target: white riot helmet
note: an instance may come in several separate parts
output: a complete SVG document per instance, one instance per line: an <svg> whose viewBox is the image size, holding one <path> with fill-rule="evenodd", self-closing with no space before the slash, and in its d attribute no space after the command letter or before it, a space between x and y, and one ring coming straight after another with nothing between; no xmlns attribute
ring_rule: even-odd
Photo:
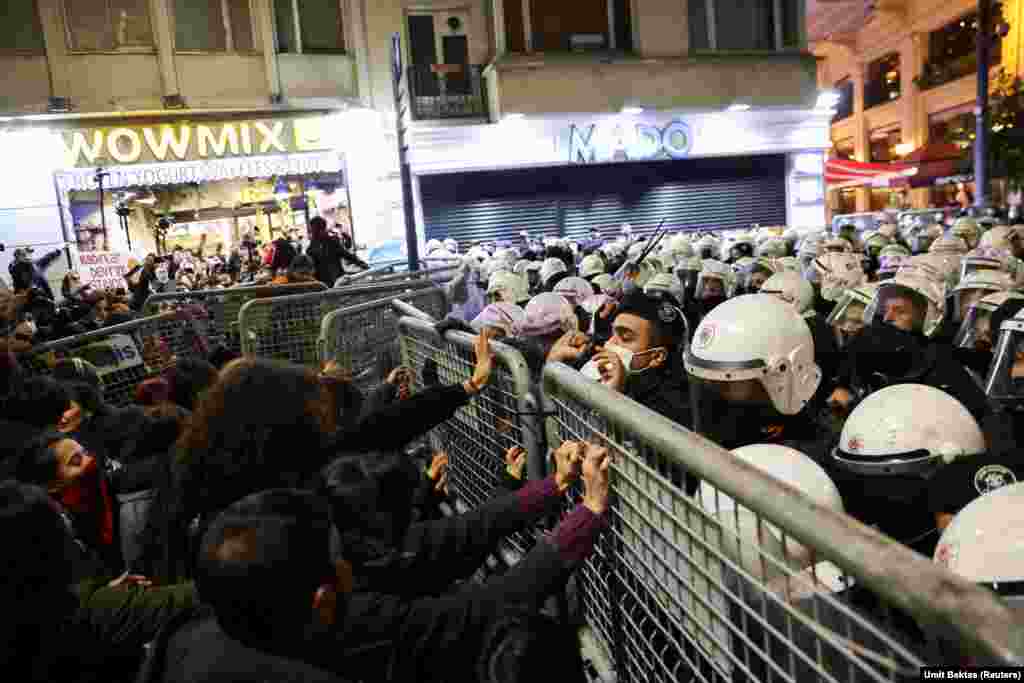
<svg viewBox="0 0 1024 683"><path fill-rule="evenodd" d="M580 277L571 276L560 280L555 286L553 291L561 295L574 305L579 305L584 300L594 294L593 288L590 282Z"/></svg>
<svg viewBox="0 0 1024 683"><path fill-rule="evenodd" d="M702 263L702 270L697 279L695 295L698 300L703 299L710 280L716 280L721 283L723 294L728 299L735 295L737 284L736 275L732 268L726 264L714 259L705 259Z"/></svg>
<svg viewBox="0 0 1024 683"><path fill-rule="evenodd" d="M1014 244L1020 237L1024 230L1024 226L996 226L986 232L980 237L978 246L985 247L992 247L1004 249L1015 255Z"/></svg>
<svg viewBox="0 0 1024 683"><path fill-rule="evenodd" d="M934 561L960 577L974 583L982 584L997 593L1002 600L1016 610L1024 609L1024 483L1013 483L1000 486L972 501L957 514L943 532L934 552Z"/></svg>
<svg viewBox="0 0 1024 683"><path fill-rule="evenodd" d="M1009 250L995 247L978 247L967 254L961 261L960 281L979 271L1000 271L1009 273L1015 277L1019 276L1022 269L1020 261L1014 257Z"/></svg>
<svg viewBox="0 0 1024 683"><path fill-rule="evenodd" d="M969 250L968 244L964 240L957 236L953 235L938 237L932 242L927 253L953 254L962 255L966 254Z"/></svg>
<svg viewBox="0 0 1024 683"><path fill-rule="evenodd" d="M643 288L652 277L657 274L657 272L649 257L638 264L629 264L628 269L629 277L639 288Z"/></svg>
<svg viewBox="0 0 1024 683"><path fill-rule="evenodd" d="M595 254L590 254L581 261L579 268L579 273L581 277L588 279L600 274L606 272L606 268L604 260L599 256Z"/></svg>
<svg viewBox="0 0 1024 683"><path fill-rule="evenodd" d="M431 239L426 243L425 248L425 253L428 257L433 253L444 249L444 246L440 240L435 239Z"/></svg>
<svg viewBox="0 0 1024 683"><path fill-rule="evenodd" d="M839 513L844 513L844 505L838 489L825 470L806 454L786 446L770 444L755 444L731 450L732 455L777 480L794 488L818 505ZM702 482L697 496L703 509L710 515L715 515L730 532L737 529L735 519L739 518L740 543L725 542L725 549L732 552L732 560L741 559L745 569L760 578L763 570L759 548L763 549L764 535L758 535L756 515L744 506L706 482ZM783 532L773 524L765 522L764 527L784 552L775 559L787 564L792 571L802 571L815 562L812 551L788 535L784 538ZM738 550L742 553L742 558L738 558Z"/></svg>
<svg viewBox="0 0 1024 683"><path fill-rule="evenodd" d="M487 293L488 299L505 303L520 304L530 299L527 282L523 277L507 271L499 271L491 274L488 283Z"/></svg>
<svg viewBox="0 0 1024 683"><path fill-rule="evenodd" d="M787 256L788 252L786 241L778 237L770 237L760 242L757 247L756 252L756 256L770 258L782 258Z"/></svg>
<svg viewBox="0 0 1024 683"><path fill-rule="evenodd" d="M515 274L525 278L527 275L531 261L523 259L516 262L513 268L513 271Z"/></svg>
<svg viewBox="0 0 1024 683"><path fill-rule="evenodd" d="M821 247L822 253L842 252L851 253L854 251L852 243L847 239L840 237L829 237L822 242Z"/></svg>
<svg viewBox="0 0 1024 683"><path fill-rule="evenodd" d="M1002 321L998 334L998 341L986 382L985 391L990 400L1000 402L1010 402L1011 407L1018 410L1024 397L1024 310L1020 310L1012 319Z"/></svg>
<svg viewBox="0 0 1024 683"><path fill-rule="evenodd" d="M624 250L621 244L614 242L608 242L600 247L600 251L610 260L616 260L623 255Z"/></svg>
<svg viewBox="0 0 1024 683"><path fill-rule="evenodd" d="M753 257L755 249L754 241L751 235L743 232L725 240L720 245L720 255L719 259L725 262L732 262L744 257Z"/></svg>
<svg viewBox="0 0 1024 683"><path fill-rule="evenodd" d="M740 286L745 293L758 293L765 282L771 277L779 271L778 263L772 259L764 257L758 257L745 265L739 274L740 282Z"/></svg>
<svg viewBox="0 0 1024 683"><path fill-rule="evenodd" d="M591 279L591 283L599 288L602 293L607 293L611 291L615 288L615 281L612 275L605 273L596 276Z"/></svg>
<svg viewBox="0 0 1024 683"><path fill-rule="evenodd" d="M517 260L518 256L517 252L511 249L505 248L494 251L493 260L508 264L510 268L513 267Z"/></svg>
<svg viewBox="0 0 1024 683"><path fill-rule="evenodd" d="M787 271L799 274L802 272L801 264L798 258L794 256L787 256L775 259L777 272Z"/></svg>
<svg viewBox="0 0 1024 683"><path fill-rule="evenodd" d="M983 453L986 448L985 436L977 422L960 402L940 389L920 384L899 384L886 387L868 395L852 412L843 427L838 445L832 450L831 458L838 467L858 475L877 476L926 474L957 459Z"/></svg>
<svg viewBox="0 0 1024 683"><path fill-rule="evenodd" d="M540 268L540 278L542 286L550 291L557 282L559 276L565 277L568 272L566 264L560 259L552 257L544 260Z"/></svg>
<svg viewBox="0 0 1024 683"><path fill-rule="evenodd" d="M703 268L703 260L698 256L682 258L677 262L675 269L675 273L678 278L686 289L695 290L699 276Z"/></svg>
<svg viewBox="0 0 1024 683"><path fill-rule="evenodd" d="M953 291L954 305L953 320L958 323L964 320L970 308L989 294L1009 290L1013 285L1013 281L1009 274L997 271L977 271L962 281Z"/></svg>
<svg viewBox="0 0 1024 683"><path fill-rule="evenodd" d="M667 256L669 260L667 262L673 265L678 264L679 260L683 258L688 258L694 256L694 250L690 242L688 235L682 234L676 234L667 239L667 243L663 251L663 255Z"/></svg>
<svg viewBox="0 0 1024 683"><path fill-rule="evenodd" d="M842 349L848 344L850 339L871 323L866 313L876 294L879 285L875 283L864 283L858 286L847 289L839 299L827 319L827 323L834 331L838 347Z"/></svg>
<svg viewBox="0 0 1024 683"><path fill-rule="evenodd" d="M486 249L480 246L474 246L468 251L467 258L481 262L488 260L490 256Z"/></svg>
<svg viewBox="0 0 1024 683"><path fill-rule="evenodd" d="M712 234L707 234L700 238L697 242L695 246L696 253L703 259L715 258L718 254L720 240Z"/></svg>
<svg viewBox="0 0 1024 683"><path fill-rule="evenodd" d="M879 252L879 258L890 256L896 256L906 258L910 258L912 255L909 249L904 245L897 243L891 243L881 248Z"/></svg>
<svg viewBox="0 0 1024 683"><path fill-rule="evenodd" d="M805 236L800 245L798 250L797 257L800 261L805 273L811 266L814 259L818 257L823 250L824 236L820 233L812 233Z"/></svg>
<svg viewBox="0 0 1024 683"><path fill-rule="evenodd" d="M852 252L827 252L815 260L814 265L817 270L821 283L821 295L824 300L836 303L846 290L858 286L866 281L866 274L863 272L861 258Z"/></svg>
<svg viewBox="0 0 1024 683"><path fill-rule="evenodd" d="M970 307L953 342L954 347L972 349L993 349L999 330L991 330L992 314L1005 303L1012 300L1024 300L1024 294L1013 291L1003 291L992 294L988 294Z"/></svg>
<svg viewBox="0 0 1024 683"><path fill-rule="evenodd" d="M967 217L961 217L956 220L950 230L950 235L960 239L964 242L968 250L976 248L980 241L982 231L979 225L973 218Z"/></svg>
<svg viewBox="0 0 1024 683"><path fill-rule="evenodd" d="M868 319L873 321L880 316L884 319L890 303L896 298L910 299L916 311L916 324L920 325L920 332L927 337L932 337L939 329L945 316L946 298L944 281L934 273L925 268L926 264L911 263L902 266L893 278L881 282L874 299L866 312Z"/></svg>
<svg viewBox="0 0 1024 683"><path fill-rule="evenodd" d="M651 296L655 293L661 293L670 297L672 303L677 307L683 307L685 300L685 291L682 283L679 278L672 274L666 273L659 273L652 277L646 284L643 289L646 295Z"/></svg>
<svg viewBox="0 0 1024 683"><path fill-rule="evenodd" d="M935 224L924 225L918 224L911 227L905 238L911 249L914 254L919 254L928 252L933 242L943 236L943 231L942 226Z"/></svg>
<svg viewBox="0 0 1024 683"><path fill-rule="evenodd" d="M633 244L627 249L627 259L633 261L637 260L644 252L647 249L648 245L646 241L641 241Z"/></svg>
<svg viewBox="0 0 1024 683"><path fill-rule="evenodd" d="M761 294L769 295L789 305L802 317L810 317L815 314L814 305L814 290L811 284L797 273L790 271L783 271L777 273L764 282L760 290Z"/></svg>
<svg viewBox="0 0 1024 683"><path fill-rule="evenodd" d="M445 249L449 252L454 255L458 255L458 243L455 239L451 238L446 238L443 243Z"/></svg>
<svg viewBox="0 0 1024 683"><path fill-rule="evenodd" d="M810 330L806 323L792 307L775 297L763 294L753 294L738 297L725 302L710 311L697 328L685 362L687 372L695 378L716 382L759 381L778 412L784 415L794 415L800 412L815 393L821 380L821 371L814 361L814 345Z"/></svg>

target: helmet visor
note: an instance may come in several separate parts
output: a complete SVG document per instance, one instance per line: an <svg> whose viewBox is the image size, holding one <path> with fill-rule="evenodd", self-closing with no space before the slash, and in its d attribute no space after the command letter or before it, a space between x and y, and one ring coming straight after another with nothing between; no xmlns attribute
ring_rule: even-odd
<svg viewBox="0 0 1024 683"><path fill-rule="evenodd" d="M1000 401L1019 401L1024 400L1024 329L1012 329L1005 329L1001 332L990 370L986 382L986 394L989 399Z"/></svg>
<svg viewBox="0 0 1024 683"><path fill-rule="evenodd" d="M997 261L988 259L964 259L961 265L960 276L961 281L965 279L971 274L984 271L1000 271L1003 269L1001 264Z"/></svg>
<svg viewBox="0 0 1024 683"><path fill-rule="evenodd" d="M827 324L832 328L837 344L841 348L845 348L853 337L860 333L869 321L866 315L868 303L853 296L851 292L846 292L834 308L827 319Z"/></svg>
<svg viewBox="0 0 1024 683"><path fill-rule="evenodd" d="M954 292L953 296L954 302L953 313L953 320L958 323L963 321L971 309L986 296L1000 290L993 286L984 286L967 289L963 289Z"/></svg>
<svg viewBox="0 0 1024 683"><path fill-rule="evenodd" d="M897 283L887 283L881 286L865 312L866 319L871 322L887 322L907 331L922 331L926 324L931 304L923 295L913 289Z"/></svg>
<svg viewBox="0 0 1024 683"><path fill-rule="evenodd" d="M993 336L991 328L991 319L993 311L992 307L976 305L971 307L960 326L959 330L953 341L954 347L983 351L991 351L993 346Z"/></svg>
<svg viewBox="0 0 1024 683"><path fill-rule="evenodd" d="M701 272L698 277L696 287L695 295L696 299L701 300L708 298L728 297L731 296L728 285L724 277L717 273Z"/></svg>

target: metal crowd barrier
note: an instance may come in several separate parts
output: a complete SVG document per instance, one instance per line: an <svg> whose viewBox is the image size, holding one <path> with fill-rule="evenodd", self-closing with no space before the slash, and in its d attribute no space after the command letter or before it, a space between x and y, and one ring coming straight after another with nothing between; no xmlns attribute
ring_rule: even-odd
<svg viewBox="0 0 1024 683"><path fill-rule="evenodd" d="M332 311L385 298L403 297L405 293L429 288L438 291L443 301L444 295L427 280L415 280L406 282L330 289L318 293L255 299L244 304L238 312L238 321L241 338L241 350L243 354L287 360L304 365L315 365L318 359L317 346L323 319Z"/></svg>
<svg viewBox="0 0 1024 683"><path fill-rule="evenodd" d="M207 322L207 338L212 346L222 345L237 352L242 348L238 326L239 311L245 303L255 299L322 291L327 289L322 283L312 282L284 285L241 287L160 294L153 294L147 300L143 309L143 315L154 315L163 311L176 309L188 306L194 310L201 309L206 312Z"/></svg>
<svg viewBox="0 0 1024 683"><path fill-rule="evenodd" d="M542 478L546 475L545 451L538 413L536 394L531 388L529 371L525 360L518 351L499 342L491 344L495 358L494 369L488 386L450 420L433 430L430 436L432 448L449 454L449 490L460 510L477 507L499 493L506 452L515 445L524 449L528 456L526 475L530 480ZM475 365L475 336L450 330L442 340L430 322L410 317L402 317L398 323L402 362L414 371L416 390L422 390L425 386L459 384L471 378ZM532 544L531 536L520 534L510 540L510 545L521 553Z"/></svg>
<svg viewBox="0 0 1024 683"><path fill-rule="evenodd" d="M30 373L49 374L54 364L63 358L81 358L97 366L102 379L102 390L105 401L112 405L123 406L133 402L135 387L141 382L161 374L179 358L205 358L208 350L201 325L186 311L176 311L143 318L35 346L29 351L19 357L19 361Z"/></svg>
<svg viewBox="0 0 1024 683"><path fill-rule="evenodd" d="M405 291L397 294L400 299L388 298L332 311L323 317L317 342L317 359L320 363L334 361L350 372L354 382L360 389L370 390L384 378L376 377L373 371L382 351L393 345L397 348L397 321L401 315L416 312L417 317L436 320L444 317L447 311L446 299L441 289L432 287L423 289Z"/></svg>
<svg viewBox="0 0 1024 683"><path fill-rule="evenodd" d="M457 276L461 268L461 260L450 265L430 267L412 272L407 271L394 272L395 265L384 266L341 278L336 283L335 287L342 287L349 286L357 282L361 284L374 284L393 283L423 279L429 279L438 283L450 281Z"/></svg>
<svg viewBox="0 0 1024 683"><path fill-rule="evenodd" d="M549 439L586 441L607 447L613 457L609 522L594 554L578 573L584 617L616 668L618 681L874 681L919 680L919 666L962 664L968 656L980 664L1024 665L1024 624L992 592L959 579L926 559L845 515L822 508L792 488L739 461L726 450L561 364L549 364L544 370L544 391L552 411L548 421ZM685 470L702 477L701 493L691 498L676 484Z"/></svg>

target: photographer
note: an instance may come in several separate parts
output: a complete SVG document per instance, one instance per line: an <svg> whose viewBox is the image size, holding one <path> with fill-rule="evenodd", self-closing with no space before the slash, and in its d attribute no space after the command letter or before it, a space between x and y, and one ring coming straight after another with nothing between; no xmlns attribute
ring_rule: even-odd
<svg viewBox="0 0 1024 683"><path fill-rule="evenodd" d="M44 274L49 267L61 254L61 249L56 249L36 261L32 261L31 257L34 252L33 247L25 247L14 250L14 260L9 266L9 270L12 280L12 285L15 292L20 292L34 288L41 290L45 297L51 300L55 299L52 289Z"/></svg>

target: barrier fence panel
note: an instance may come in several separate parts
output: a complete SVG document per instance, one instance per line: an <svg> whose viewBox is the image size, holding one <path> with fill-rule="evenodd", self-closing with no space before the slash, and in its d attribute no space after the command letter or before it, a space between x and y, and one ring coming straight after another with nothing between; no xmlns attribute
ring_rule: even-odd
<svg viewBox="0 0 1024 683"><path fill-rule="evenodd" d="M317 342L317 359L320 363L334 361L350 372L356 385L361 389L370 390L383 379L374 373L379 356L392 346L395 350L394 357L398 358L397 321L403 313L396 310L396 305L402 305L422 316L442 318L446 312L446 299L441 289L431 288L407 291L397 294L402 299L388 298L335 310L323 317Z"/></svg>
<svg viewBox="0 0 1024 683"><path fill-rule="evenodd" d="M97 367L103 383L102 389L105 400L115 406L127 405L133 401L135 388L140 382L159 375L180 358L206 358L208 348L199 324L187 311L176 311L148 317L35 346L32 350L20 356L19 361L30 373L49 374L54 364L63 358L79 358L88 361Z"/></svg>
<svg viewBox="0 0 1024 683"><path fill-rule="evenodd" d="M241 287L160 294L153 294L147 300L143 310L144 315L150 315L187 306L194 309L200 308L205 310L208 322L208 338L212 346L222 345L236 352L242 348L238 326L238 314L243 305L249 301L257 299L323 291L327 289L322 283L312 282L286 285Z"/></svg>
<svg viewBox="0 0 1024 683"><path fill-rule="evenodd" d="M528 453L526 476L530 479L542 478L545 474L544 448L530 385L529 371L525 360L518 351L499 342L492 342L495 361L489 385L451 419L430 433L433 449L446 452L449 457L449 490L461 509L477 507L500 492L506 452L517 445ZM471 378L475 366L474 335L449 330L443 340L430 323L416 318L404 317L399 320L399 336L403 364L414 370L416 391L428 386L460 384ZM510 545L521 552L532 544L532 536L521 534L510 540Z"/></svg>
<svg viewBox="0 0 1024 683"><path fill-rule="evenodd" d="M618 681L917 681L921 665L960 665L969 656L981 664L1024 665L1024 621L988 590L956 578L934 563L842 514L818 506L792 488L738 460L727 451L561 364L549 364L543 372L549 439L586 441L607 447L613 457L609 525L592 557L579 571L579 590L584 617L616 668ZM698 494L691 498L676 484L688 470L704 480Z"/></svg>
<svg viewBox="0 0 1024 683"><path fill-rule="evenodd" d="M242 354L286 360L303 365L315 365L317 361L317 345L324 317L332 311L385 298L404 297L408 292L434 289L443 298L443 294L424 279L394 284L360 286L332 289L316 293L257 299L246 303L238 313Z"/></svg>
<svg viewBox="0 0 1024 683"><path fill-rule="evenodd" d="M362 278L349 277L339 280L336 286L348 286L352 284L375 284L394 283L426 279L439 283L447 282L455 278L460 271L461 263L457 263L452 265L436 266L412 272L407 271L387 273L394 267L382 267L379 272L365 271L356 275L362 275Z"/></svg>

